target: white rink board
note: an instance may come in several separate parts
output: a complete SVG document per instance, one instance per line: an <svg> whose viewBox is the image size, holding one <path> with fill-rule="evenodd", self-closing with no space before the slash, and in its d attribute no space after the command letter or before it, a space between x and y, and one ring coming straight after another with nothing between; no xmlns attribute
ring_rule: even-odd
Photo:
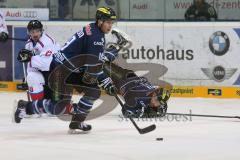
<svg viewBox="0 0 240 160"><path fill-rule="evenodd" d="M163 79L175 85L212 86L233 86L233 83L236 81L240 74L239 67L239 62L240 56L239 52L240 48L240 38L234 29L240 29L240 23L236 22L220 22L192 23L176 22L178 23L171 22L167 23L159 22L118 22L116 26L128 34L129 34L133 42L133 46L129 49L130 57L127 61L127 63L151 63L164 65L167 69L167 71L164 76L152 75L155 78ZM45 26L45 30L63 45L71 36L89 22L43 22ZM230 42L228 51L223 56L215 56L210 49L209 44L210 37L217 31L220 31L224 33L228 36ZM211 79L213 68L220 65L225 69L225 77L229 70L235 70L235 72L228 77L229 79L224 78L219 81ZM26 22L8 22L16 26L21 26L26 25ZM207 68L211 75L209 76L202 71L201 68ZM142 55L141 48L143 46L145 51ZM139 58L134 58L139 53ZM149 76L150 82L153 77ZM177 54L180 58L180 59L177 59ZM157 53L159 48L161 51ZM181 58L183 54L183 60ZM134 67L130 69L136 69ZM127 51L121 53L126 53ZM158 67L155 71L159 69Z"/></svg>

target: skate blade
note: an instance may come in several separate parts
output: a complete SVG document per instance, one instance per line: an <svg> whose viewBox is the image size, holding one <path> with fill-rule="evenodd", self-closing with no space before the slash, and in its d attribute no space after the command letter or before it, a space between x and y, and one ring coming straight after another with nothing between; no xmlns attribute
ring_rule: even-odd
<svg viewBox="0 0 240 160"><path fill-rule="evenodd" d="M85 131L74 129L69 129L68 132L68 134L87 134L91 131Z"/></svg>

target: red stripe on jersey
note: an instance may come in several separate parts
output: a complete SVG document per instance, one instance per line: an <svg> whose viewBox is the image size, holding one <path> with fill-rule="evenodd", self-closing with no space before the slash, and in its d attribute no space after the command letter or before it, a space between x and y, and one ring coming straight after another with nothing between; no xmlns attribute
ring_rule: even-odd
<svg viewBox="0 0 240 160"><path fill-rule="evenodd" d="M66 105L66 109L64 113L64 114L68 114L73 113L74 109L72 104L68 104Z"/></svg>
<svg viewBox="0 0 240 160"><path fill-rule="evenodd" d="M40 100L44 98L44 92L39 92L41 93L33 94L30 93L31 98L33 101L36 100Z"/></svg>
<svg viewBox="0 0 240 160"><path fill-rule="evenodd" d="M51 40L54 45L54 40L47 34L46 35L50 40L51 38Z"/></svg>
<svg viewBox="0 0 240 160"><path fill-rule="evenodd" d="M41 46L44 47L44 45L40 40L38 41Z"/></svg>

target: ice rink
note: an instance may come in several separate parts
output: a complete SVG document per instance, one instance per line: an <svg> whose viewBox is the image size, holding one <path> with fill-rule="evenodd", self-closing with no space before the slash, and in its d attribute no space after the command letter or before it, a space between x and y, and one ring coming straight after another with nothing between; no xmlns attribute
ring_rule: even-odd
<svg viewBox="0 0 240 160"><path fill-rule="evenodd" d="M240 120L236 119L203 118L199 117L178 118L168 117L168 120L141 121L137 121L140 127L144 127L153 123L157 124L157 129L150 133L144 135L140 135L129 121L122 120L118 115L120 114L120 107L108 114L99 118L87 122L93 125L93 130L87 134L80 134L70 135L67 133L68 129L68 122L62 121L55 117L28 118L23 120L23 124L12 124L11 117L14 99L26 98L26 95L22 93L0 93L0 159L5 160L51 160L55 159L62 160L85 160L89 159L108 160L137 160L146 159L151 160L155 159L172 160L180 159L187 160L219 160L223 159L236 160L240 160ZM171 98L169 102L169 112L174 112L189 113L189 109L194 114L206 114L229 115L240 115L240 99L226 99L178 98ZM163 139L163 141L155 141L158 137Z"/></svg>

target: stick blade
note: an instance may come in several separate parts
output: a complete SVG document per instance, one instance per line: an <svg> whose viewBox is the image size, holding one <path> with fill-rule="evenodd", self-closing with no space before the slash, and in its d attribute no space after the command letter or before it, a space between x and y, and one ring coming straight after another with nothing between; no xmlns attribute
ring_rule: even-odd
<svg viewBox="0 0 240 160"><path fill-rule="evenodd" d="M154 124L152 125L151 125L145 128L141 129L138 130L140 134L145 134L150 132L156 129L156 125Z"/></svg>

